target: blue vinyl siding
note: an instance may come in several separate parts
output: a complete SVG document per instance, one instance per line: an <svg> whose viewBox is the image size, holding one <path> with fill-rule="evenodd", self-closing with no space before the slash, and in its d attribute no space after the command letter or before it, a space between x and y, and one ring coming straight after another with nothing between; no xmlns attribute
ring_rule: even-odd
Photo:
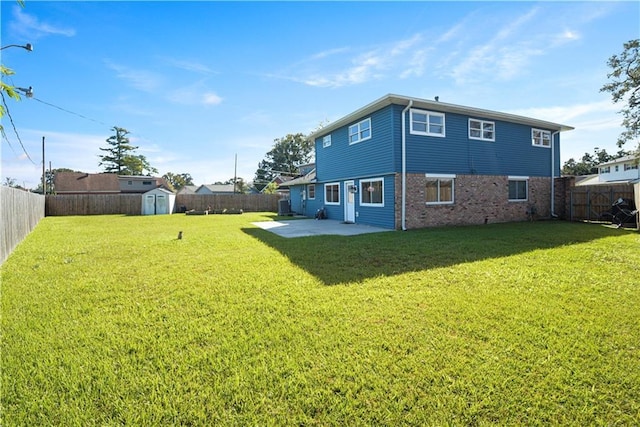
<svg viewBox="0 0 640 427"><path fill-rule="evenodd" d="M468 124L469 116L446 113L446 138L422 136L407 134L407 172L412 173L428 173L502 175L551 176L551 148L534 147L531 142L531 126L499 121L495 121L495 142L472 139L468 138ZM481 120L485 119L481 117L471 117ZM558 164L556 174L559 173L559 161ZM560 157L556 149L556 158ZM397 166L399 171L400 166L398 161Z"/></svg>
<svg viewBox="0 0 640 427"><path fill-rule="evenodd" d="M321 166L316 169L318 181L327 182L361 176L370 176L376 174L393 172L394 164L394 152L392 142L392 138L394 127L394 118L392 106L388 106L366 117L362 117L361 120L371 116L371 138L367 140L353 144L349 144L348 135L348 125L340 128L331 133L332 143L330 147L322 147L322 137L316 139L315 143L316 151L316 164Z"/></svg>
<svg viewBox="0 0 640 427"><path fill-rule="evenodd" d="M298 214L313 218L315 215L318 209L324 206L324 186L321 184L316 184L316 188L315 199L310 199L307 197L304 201L302 198L302 192L307 189L307 185L294 185L290 187L290 196L291 210Z"/></svg>
<svg viewBox="0 0 640 427"><path fill-rule="evenodd" d="M391 175L382 177L384 182L384 207L372 206L364 206L360 205L360 194L356 199L356 208L357 216L355 222L385 228L395 229L394 199L395 195L394 179L394 175ZM360 181L368 179L364 178L361 180L357 180L356 184L360 192ZM373 178L379 178L382 176L374 176Z"/></svg>
<svg viewBox="0 0 640 427"><path fill-rule="evenodd" d="M290 203L291 211L295 213L305 215L304 210L304 204L302 198L302 191L304 190L304 186L300 185L294 185L290 187Z"/></svg>

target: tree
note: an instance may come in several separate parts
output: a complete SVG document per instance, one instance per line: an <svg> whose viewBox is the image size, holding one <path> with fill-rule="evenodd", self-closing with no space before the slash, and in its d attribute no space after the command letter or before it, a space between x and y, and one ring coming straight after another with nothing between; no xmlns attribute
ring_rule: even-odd
<svg viewBox="0 0 640 427"><path fill-rule="evenodd" d="M598 174L598 165L604 163L608 162L623 156L628 155L628 152L621 150L614 155L609 155L603 148L602 150L596 147L593 155L586 153L582 157L580 162L577 162L572 158L565 162L562 169L562 173L565 175L572 175L576 176L594 174Z"/></svg>
<svg viewBox="0 0 640 427"><path fill-rule="evenodd" d="M193 185L193 179L189 173L175 174L171 172L168 172L161 177L168 183L177 191L189 185Z"/></svg>
<svg viewBox="0 0 640 427"><path fill-rule="evenodd" d="M10 187L15 188L13 187L17 187L17 183L16 179L9 177L5 177L5 181L2 184L2 186Z"/></svg>
<svg viewBox="0 0 640 427"><path fill-rule="evenodd" d="M130 132L124 128L116 127L111 128L116 133L105 140L110 147L104 148L99 148L108 154L103 155L99 155L100 161L99 166L104 166L104 172L122 175L143 175L146 170L148 175L159 173L156 168L151 167L145 156L132 154L140 147L131 145L127 136Z"/></svg>
<svg viewBox="0 0 640 427"><path fill-rule="evenodd" d="M265 186L263 186L263 190L262 190L264 194L277 194L278 184L274 182L271 182Z"/></svg>
<svg viewBox="0 0 640 427"><path fill-rule="evenodd" d="M624 51L619 55L614 55L610 57L607 64L613 71L606 76L613 81L604 85L600 90L602 92L607 92L611 93L613 102L617 103L622 101L626 103L626 107L620 111L623 116L622 126L626 129L618 138L618 146L622 147L626 142L634 140L640 137L640 38L624 43ZM638 157L640 155L640 140L639 144L636 148Z"/></svg>
<svg viewBox="0 0 640 427"><path fill-rule="evenodd" d="M298 175L298 166L310 162L313 155L313 142L309 141L308 138L301 133L289 134L282 138L275 138L273 148L266 155L264 160L259 163L254 180L254 184L258 190L262 190L269 182L279 175L285 175L294 176Z"/></svg>

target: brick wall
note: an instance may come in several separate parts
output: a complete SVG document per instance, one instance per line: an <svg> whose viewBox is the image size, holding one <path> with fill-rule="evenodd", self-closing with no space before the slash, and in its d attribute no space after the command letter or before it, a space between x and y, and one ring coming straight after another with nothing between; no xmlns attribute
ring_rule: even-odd
<svg viewBox="0 0 640 427"><path fill-rule="evenodd" d="M407 184L406 227L410 229L451 225L465 225L504 222L523 221L527 220L527 210L530 205L535 205L537 212L536 218L550 218L550 178L533 177L529 178L529 201L517 202L508 202L508 176L467 175L457 175L455 181L455 190L454 203L450 205L425 205L425 191L426 179L424 174L407 174ZM401 174L396 174L396 228L401 228Z"/></svg>

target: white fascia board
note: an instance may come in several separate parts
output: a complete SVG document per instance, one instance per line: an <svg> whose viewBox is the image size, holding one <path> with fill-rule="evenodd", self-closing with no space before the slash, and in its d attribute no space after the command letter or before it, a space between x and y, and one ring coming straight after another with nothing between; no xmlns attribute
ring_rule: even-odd
<svg viewBox="0 0 640 427"><path fill-rule="evenodd" d="M350 123L354 122L386 106L393 104L405 106L413 99L413 108L425 109L430 111L455 113L473 117L491 119L527 125L532 127L558 131L567 131L575 129L570 126L537 119L506 113L489 110L446 103L439 101L415 98L391 94L389 94L320 129L308 137L312 141Z"/></svg>

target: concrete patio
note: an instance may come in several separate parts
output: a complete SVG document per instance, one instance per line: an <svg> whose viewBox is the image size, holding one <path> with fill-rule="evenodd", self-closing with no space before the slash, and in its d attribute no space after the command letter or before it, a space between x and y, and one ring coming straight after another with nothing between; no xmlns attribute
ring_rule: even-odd
<svg viewBox="0 0 640 427"><path fill-rule="evenodd" d="M351 236L369 233L386 232L394 230L365 225L350 223L346 223L335 220L297 219L293 220L253 222L252 224L285 238L302 237L324 235L330 235Z"/></svg>

